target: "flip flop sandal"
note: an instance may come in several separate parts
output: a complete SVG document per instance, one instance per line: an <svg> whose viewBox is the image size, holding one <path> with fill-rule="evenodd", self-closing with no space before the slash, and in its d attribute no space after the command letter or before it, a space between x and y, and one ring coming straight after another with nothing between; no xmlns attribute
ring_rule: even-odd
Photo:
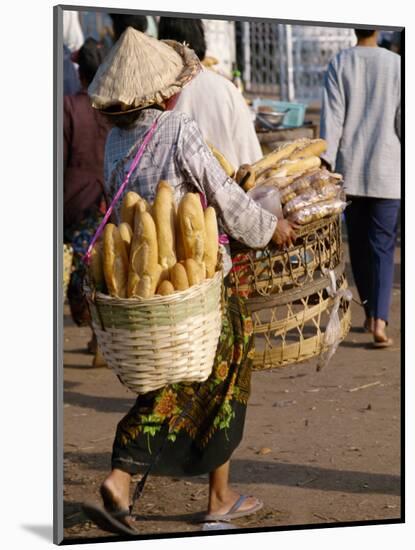
<svg viewBox="0 0 415 550"><path fill-rule="evenodd" d="M86 516L96 524L97 526L106 531L117 534L134 536L138 535L138 531L129 526L121 520L131 515L130 514L129 510L122 510L111 512L102 507L92 503L84 503L82 508Z"/></svg>
<svg viewBox="0 0 415 550"><path fill-rule="evenodd" d="M204 522L217 521L230 521L230 520L250 515L260 510L263 506L263 502L257 499L257 503L245 510L239 510L242 505L246 500L249 496L245 495L241 495L234 504L226 514L208 514L204 516L203 520Z"/></svg>
<svg viewBox="0 0 415 550"><path fill-rule="evenodd" d="M393 345L393 341L391 338L387 338L387 340L381 341L374 341L373 343L373 347L378 349L385 348L389 347Z"/></svg>

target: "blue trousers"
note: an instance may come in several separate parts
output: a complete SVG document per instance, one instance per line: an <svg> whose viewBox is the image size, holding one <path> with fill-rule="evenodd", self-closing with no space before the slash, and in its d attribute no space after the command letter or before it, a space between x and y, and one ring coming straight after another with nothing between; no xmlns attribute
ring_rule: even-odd
<svg viewBox="0 0 415 550"><path fill-rule="evenodd" d="M382 199L367 197L348 196L347 199L352 201L345 210L345 216L348 235L351 264L354 278L361 302L366 300L365 309L366 315L372 317L388 321L394 273L394 253L396 242L400 199Z"/></svg>

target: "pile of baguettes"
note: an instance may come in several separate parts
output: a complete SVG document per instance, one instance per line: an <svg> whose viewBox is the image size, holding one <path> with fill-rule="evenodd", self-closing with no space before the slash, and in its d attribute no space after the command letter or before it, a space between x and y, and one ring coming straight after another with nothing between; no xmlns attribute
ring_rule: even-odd
<svg viewBox="0 0 415 550"><path fill-rule="evenodd" d="M299 224L306 224L324 217L337 214L344 210L346 204L342 199L341 175L330 172L322 166L320 156L327 150L327 142L323 139L312 139L302 138L284 144L251 165L244 164L236 172L223 155L212 147L212 151L215 156L229 176L234 178L239 185L246 191L256 188L276 187L280 192L280 197L284 217Z"/></svg>
<svg viewBox="0 0 415 550"><path fill-rule="evenodd" d="M115 297L124 298L150 298L156 295L167 295L184 290L214 276L218 260L218 228L215 210L211 207L203 210L199 195L195 193L186 193L176 208L172 187L165 181L159 181L154 202L151 206L135 192L125 193L120 211L121 223L117 226L109 222L105 227L102 238L98 240L91 253L90 266L90 275L96 289Z"/></svg>

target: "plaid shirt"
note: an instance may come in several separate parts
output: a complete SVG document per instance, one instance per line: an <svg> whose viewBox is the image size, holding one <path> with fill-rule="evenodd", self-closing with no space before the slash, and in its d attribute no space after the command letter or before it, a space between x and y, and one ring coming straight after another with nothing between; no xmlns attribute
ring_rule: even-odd
<svg viewBox="0 0 415 550"><path fill-rule="evenodd" d="M200 131L195 122L186 115L178 112L162 112L151 108L142 111L135 125L128 129L112 128L106 143L104 167L105 186L110 201L122 183L130 165L146 133L155 120L158 119L158 125L137 167L132 174L126 191L134 191L150 202L154 201L157 185L160 180L167 180L174 189L176 205L186 192L198 192L205 195L207 203L216 209L220 230L251 248L262 248L270 241L276 227L277 218L262 208L245 194L243 190L226 174L204 141ZM225 273L230 269L229 251L227 248L225 260ZM114 208L115 216L118 221L121 199Z"/></svg>

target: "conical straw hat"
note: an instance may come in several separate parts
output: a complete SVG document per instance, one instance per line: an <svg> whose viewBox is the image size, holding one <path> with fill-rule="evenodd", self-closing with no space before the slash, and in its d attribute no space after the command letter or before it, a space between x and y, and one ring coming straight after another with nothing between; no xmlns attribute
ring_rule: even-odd
<svg viewBox="0 0 415 550"><path fill-rule="evenodd" d="M88 89L93 107L100 110L123 112L140 109L152 104L159 103L169 98L177 93L200 71L201 65L195 53L184 45L169 40L161 41L148 36L128 26L102 63Z"/></svg>

